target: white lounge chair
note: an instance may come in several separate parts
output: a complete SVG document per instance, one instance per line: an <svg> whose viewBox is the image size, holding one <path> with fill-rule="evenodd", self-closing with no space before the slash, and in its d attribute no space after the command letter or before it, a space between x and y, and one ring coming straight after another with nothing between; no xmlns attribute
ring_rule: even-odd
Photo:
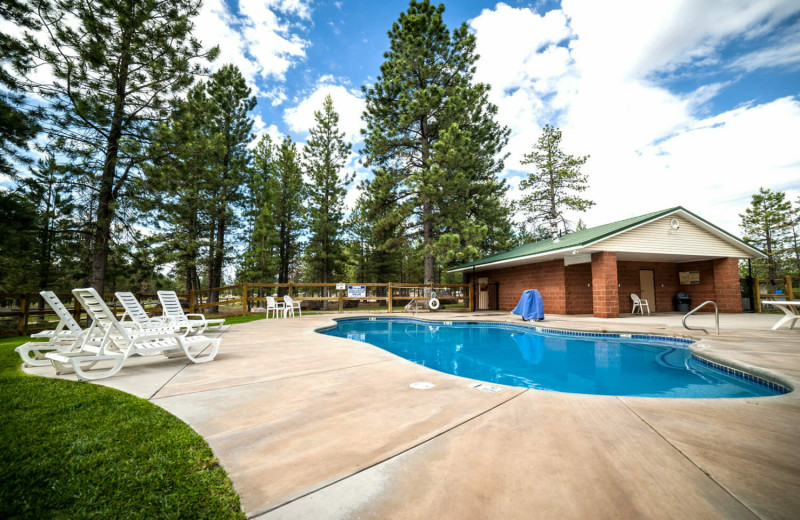
<svg viewBox="0 0 800 520"><path fill-rule="evenodd" d="M224 319L207 319L203 314L188 314L184 313L183 308L178 298L177 294L173 291L158 291L157 294L163 309L163 317L173 324L181 328L186 327L189 334L202 334L209 327L217 327L213 330L221 332L227 330L229 326L224 325Z"/></svg>
<svg viewBox="0 0 800 520"><path fill-rule="evenodd" d="M284 302L277 302L274 297L270 296L266 296L266 303L267 306L266 311L266 317L269 318L271 310L273 314L273 318L277 318L279 313L283 313L285 318L285 311L286 307Z"/></svg>
<svg viewBox="0 0 800 520"><path fill-rule="evenodd" d="M50 291L41 291L40 294L44 300L53 310L59 319L59 323L55 329L32 334L31 339L47 338L48 342L29 342L14 348L21 357L25 366L48 366L52 363L45 356L45 351L70 351L84 332L54 292Z"/></svg>
<svg viewBox="0 0 800 520"><path fill-rule="evenodd" d="M640 314L644 314L643 308L646 307L648 315L650 314L649 304L647 300L641 299L636 294L632 293L631 296L633 303L632 314L634 314L638 308Z"/></svg>
<svg viewBox="0 0 800 520"><path fill-rule="evenodd" d="M162 317L150 317L138 301L133 293L129 292L117 292L115 295L125 311L119 322L127 328L133 327L136 334L141 334L153 329L162 330L166 327L170 329L174 332L177 332L184 328L188 331L189 327L181 327L173 323L167 321ZM130 322L125 321L126 318L130 318Z"/></svg>
<svg viewBox="0 0 800 520"><path fill-rule="evenodd" d="M302 318L302 310L299 302L294 301L289 295L284 295L284 306L285 304L284 317L286 317L289 313L294 318L294 310L297 309Z"/></svg>
<svg viewBox="0 0 800 520"><path fill-rule="evenodd" d="M136 334L134 330L123 327L93 287L73 290L73 294L84 308L92 321L88 334L96 331L102 338L97 348L86 348L86 341L81 345L79 349L67 352L52 352L45 354L60 374L67 367L75 371L80 380L94 380L112 376L121 369L126 359L135 355L148 355L159 352L170 358L180 353L196 364L213 360L217 353L221 342L220 338L210 338L203 336L186 337L172 332L171 328L165 328L160 331L152 329L143 334ZM99 362L113 361L113 366L99 371L87 372ZM207 354L199 356L209 346L212 350Z"/></svg>

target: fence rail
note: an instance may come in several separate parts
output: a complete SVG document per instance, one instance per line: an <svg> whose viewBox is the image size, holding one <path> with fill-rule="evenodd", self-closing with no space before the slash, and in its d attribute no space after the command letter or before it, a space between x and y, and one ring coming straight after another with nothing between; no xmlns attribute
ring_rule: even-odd
<svg viewBox="0 0 800 520"><path fill-rule="evenodd" d="M752 288L753 302L755 312L762 312L762 301L767 301L771 299L794 300L796 296L800 296L800 289L793 286L800 281L800 278L787 275L783 279L773 280L769 280L753 278L753 284ZM769 292L769 287L773 287L773 292ZM778 286L782 286L782 289L777 289Z"/></svg>
<svg viewBox="0 0 800 520"><path fill-rule="evenodd" d="M252 309L266 305L266 297L287 294L306 308L326 308L340 312L364 302L385 305L387 313L396 310L395 302L401 307L412 300L429 301L433 291L438 299L444 303L463 302L466 310L472 311L474 307L473 284L399 284L390 282L386 283L348 283L344 285L365 286L366 294L362 297L348 297L345 290L336 290L337 283L244 283L217 288L206 289L177 294L186 312L193 313L202 313L208 309L210 314L234 317L253 313ZM58 321L56 315L44 302L38 293L0 293L0 336L23 335L55 327ZM56 293L79 324L89 318L71 293ZM150 315L160 314L163 310L155 293L133 293ZM103 298L118 318L122 316L123 311L113 294L104 294Z"/></svg>

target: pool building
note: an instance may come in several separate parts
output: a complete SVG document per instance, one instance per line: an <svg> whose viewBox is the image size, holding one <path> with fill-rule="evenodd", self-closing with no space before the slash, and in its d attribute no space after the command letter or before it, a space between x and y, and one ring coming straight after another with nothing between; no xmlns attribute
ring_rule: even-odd
<svg viewBox="0 0 800 520"><path fill-rule="evenodd" d="M463 272L466 283L475 284L475 310L493 309L508 310L514 309L524 289L538 289L544 299L544 313L565 315L588 314L603 318L614 318L632 310L632 293L648 301L651 312L685 311L674 299L679 292L687 293L693 307L707 300L715 301L722 313L739 313L743 311L738 260L764 258L763 252L680 206L640 216L563 235L555 239L546 239L455 267L449 272Z"/></svg>

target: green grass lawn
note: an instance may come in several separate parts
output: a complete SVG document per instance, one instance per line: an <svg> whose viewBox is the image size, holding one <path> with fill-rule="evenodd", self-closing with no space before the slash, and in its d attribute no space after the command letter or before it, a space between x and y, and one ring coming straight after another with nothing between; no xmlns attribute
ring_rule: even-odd
<svg viewBox="0 0 800 520"><path fill-rule="evenodd" d="M12 349L28 340L20 337L0 339L0 518L61 519L167 519L179 518L244 519L238 498L228 477L204 440L186 424L162 409L141 398L98 385L25 375L20 369L21 359Z"/></svg>

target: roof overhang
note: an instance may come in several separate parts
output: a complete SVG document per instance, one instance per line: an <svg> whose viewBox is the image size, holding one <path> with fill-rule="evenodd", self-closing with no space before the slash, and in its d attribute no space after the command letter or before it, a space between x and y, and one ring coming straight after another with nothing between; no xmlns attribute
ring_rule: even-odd
<svg viewBox="0 0 800 520"><path fill-rule="evenodd" d="M582 249L598 245L602 242L614 237L667 217L678 215L717 237L733 245L742 251L741 259L766 257L761 251L750 246L741 240L709 223L683 208L676 208L674 211L658 215L629 228L620 231L579 245L572 245L564 248L537 254L524 256L476 265L471 265L449 269L448 272L477 272L528 264L545 262L564 258L566 265L585 262L585 256L583 262L565 260L570 257L591 253ZM723 257L691 254L665 254L645 252L617 252L617 261L645 261L679 263L710 260ZM596 248L590 252L599 252Z"/></svg>

